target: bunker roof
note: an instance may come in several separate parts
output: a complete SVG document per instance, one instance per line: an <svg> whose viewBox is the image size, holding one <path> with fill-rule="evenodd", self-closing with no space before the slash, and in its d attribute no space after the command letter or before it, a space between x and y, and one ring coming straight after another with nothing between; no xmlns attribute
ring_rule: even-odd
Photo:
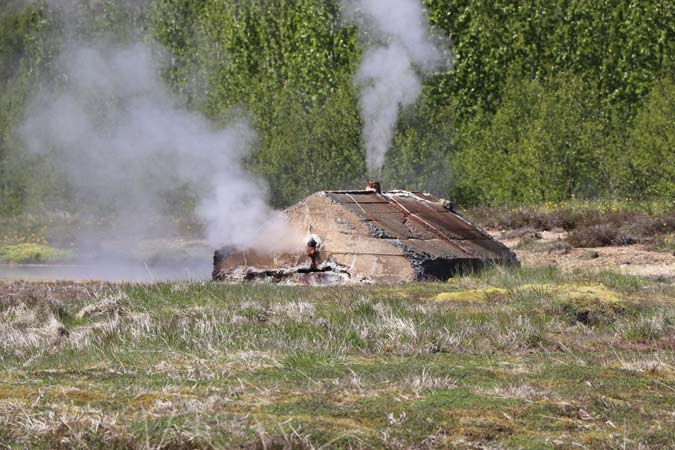
<svg viewBox="0 0 675 450"><path fill-rule="evenodd" d="M438 257L446 258L500 260L513 258L512 253L483 230L472 224L455 211L450 202L441 200L427 193L403 191L394 191L383 193L367 191L326 191L325 195L360 218L369 225L373 234L378 238L399 240L401 245L410 250Z"/></svg>
<svg viewBox="0 0 675 450"><path fill-rule="evenodd" d="M247 250L224 248L215 253L213 278L224 280L257 280L301 284L325 284L356 281L393 283L420 280L442 280L492 264L518 264L517 256L506 247L456 212L451 202L439 199L427 193L400 191L380 192L379 183L372 182L364 191L324 191L315 193L287 209L285 215L291 225L307 234L306 247L280 253L257 247Z"/></svg>

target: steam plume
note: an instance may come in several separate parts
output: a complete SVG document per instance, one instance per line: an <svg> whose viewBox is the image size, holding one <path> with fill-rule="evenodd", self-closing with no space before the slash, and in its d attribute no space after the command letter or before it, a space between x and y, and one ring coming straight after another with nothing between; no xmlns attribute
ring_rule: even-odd
<svg viewBox="0 0 675 450"><path fill-rule="evenodd" d="M380 176L386 153L391 144L400 106L405 107L413 105L420 95L422 87L420 76L415 66L424 73L439 67L444 55L428 33L427 16L420 0L343 0L345 16L349 21L357 24L362 33L375 42L365 52L355 80L361 90L360 109L364 124L363 137L367 154L367 164L371 176Z"/></svg>
<svg viewBox="0 0 675 450"><path fill-rule="evenodd" d="M245 121L238 121L217 130L201 116L176 106L171 94L161 80L153 48L147 44L113 45L105 41L91 45L73 44L64 50L59 59L59 70L64 81L51 87L49 92L38 94L29 107L27 119L19 132L30 150L38 154L50 154L51 160L69 179L78 199L85 204L108 205L115 213L117 237L142 236L149 218L160 216L164 196L179 186L188 185L198 196L197 214L207 226L209 240L214 245L225 244L244 248L259 239L259 229L270 223L283 224L281 217L267 205L265 185L246 172L241 162L254 138L254 133ZM276 238L283 236L283 226L267 227L278 232Z"/></svg>

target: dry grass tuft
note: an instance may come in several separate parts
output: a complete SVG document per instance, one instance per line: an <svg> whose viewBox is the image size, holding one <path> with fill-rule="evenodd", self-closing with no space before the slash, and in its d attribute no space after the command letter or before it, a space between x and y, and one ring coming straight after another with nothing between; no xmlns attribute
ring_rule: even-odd
<svg viewBox="0 0 675 450"><path fill-rule="evenodd" d="M543 400L548 400L551 392L547 390L539 389L528 384L519 384L515 385L508 385L504 387L496 387L490 390L483 390L479 392L488 395L492 395L500 398L517 399L524 400L528 402L531 402Z"/></svg>
<svg viewBox="0 0 675 450"><path fill-rule="evenodd" d="M290 321L297 322L311 321L315 316L315 307L313 304L306 302L291 302L289 303L281 303L272 305L270 312L275 320L278 322Z"/></svg>
<svg viewBox="0 0 675 450"><path fill-rule="evenodd" d="M63 316L67 319L71 316L60 306L35 303L31 306L23 305L12 306L0 312L0 351L19 357L23 357L37 350L49 353L57 353L64 347L82 348L103 343L110 339L125 337L131 341L139 339L151 331L153 326L151 316L146 313L128 314L126 304L128 298L125 294L118 292L82 308L72 317L78 321L67 328L63 321Z"/></svg>
<svg viewBox="0 0 675 450"><path fill-rule="evenodd" d="M51 313L43 310L28 308L22 305L11 307L0 313L0 351L20 357L26 356L37 349L46 349L55 345L67 338L68 332L60 321Z"/></svg>
<svg viewBox="0 0 675 450"><path fill-rule="evenodd" d="M78 319L90 318L90 319L95 321L100 320L105 320L118 319L125 314L128 308L129 300L128 296L126 293L119 291L109 296L105 297L99 302L85 306L77 312L76 317Z"/></svg>
<svg viewBox="0 0 675 450"><path fill-rule="evenodd" d="M437 390L454 389L458 387L457 382L449 376L438 377L431 375L429 369L423 368L420 374L408 377L399 385L403 389L412 389L415 393L419 394L420 392Z"/></svg>
<svg viewBox="0 0 675 450"><path fill-rule="evenodd" d="M672 359L668 360L661 359L657 353L656 355L638 356L628 359L622 359L619 363L619 368L630 371L646 373L655 373L661 371L666 371L671 373L675 373L675 363Z"/></svg>
<svg viewBox="0 0 675 450"><path fill-rule="evenodd" d="M672 312L660 311L640 314L637 318L626 318L616 322L615 327L618 336L626 340L634 342L648 342L657 340L675 335L675 316Z"/></svg>
<svg viewBox="0 0 675 450"><path fill-rule="evenodd" d="M390 306L380 303L375 303L372 308L375 312L375 316L369 319L363 320L355 324L355 329L361 339L373 341L378 351L390 351L394 349L401 349L405 348L412 351L412 344L417 337L418 333L416 325L412 318L408 317L402 317L393 312Z"/></svg>

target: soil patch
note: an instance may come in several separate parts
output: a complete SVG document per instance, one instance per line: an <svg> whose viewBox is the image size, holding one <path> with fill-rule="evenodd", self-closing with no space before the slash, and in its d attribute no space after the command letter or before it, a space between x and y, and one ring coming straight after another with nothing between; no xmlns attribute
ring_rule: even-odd
<svg viewBox="0 0 675 450"><path fill-rule="evenodd" d="M580 269L615 270L625 273L656 279L664 279L675 280L675 256L672 252L664 250L655 250L652 246L640 244L613 246L575 248L564 244L567 232L541 232L541 238L533 242L527 238L505 238L505 234L500 231L492 230L490 234L507 246L515 251L522 264L529 266L540 266L553 265L565 271Z"/></svg>

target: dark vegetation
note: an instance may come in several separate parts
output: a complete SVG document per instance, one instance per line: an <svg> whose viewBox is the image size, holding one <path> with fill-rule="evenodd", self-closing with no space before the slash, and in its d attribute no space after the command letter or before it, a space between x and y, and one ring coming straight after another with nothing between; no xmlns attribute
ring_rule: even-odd
<svg viewBox="0 0 675 450"><path fill-rule="evenodd" d="M675 187L675 3L670 0L660 2L605 0L535 2L444 0L425 0L437 36L453 43L454 64L426 79L423 97L415 107L403 111L382 178L387 186L431 191L465 205L523 205L580 198L609 198L660 199L673 202ZM118 2L110 0L80 1L80 17L69 34L85 40L157 39L166 49L163 76L182 104L202 112L217 125L244 110L252 121L259 136L249 163L252 171L262 174L269 183L272 203L280 208L317 189L362 187L366 177L360 134L357 93L351 81L363 48L354 29L341 23L337 0L262 1L182 0L149 0L145 2ZM51 170L48 159L28 156L14 130L22 123L27 97L42 88L42 80L60 77L54 60L63 41L64 18L44 5L8 0L0 8L0 215L13 215L46 207L57 192L61 209L75 210L66 182Z"/></svg>
<svg viewBox="0 0 675 450"><path fill-rule="evenodd" d="M605 207L600 203L557 205L547 208L535 207L513 208L474 208L467 213L472 219L489 229L504 230L504 237L508 239L515 238L523 238L531 240L541 238L540 231L563 231L568 232L565 243L573 247L596 247L629 245L637 243L660 245L671 242L675 229L675 213L663 205L651 209L642 207L638 209L629 205Z"/></svg>

